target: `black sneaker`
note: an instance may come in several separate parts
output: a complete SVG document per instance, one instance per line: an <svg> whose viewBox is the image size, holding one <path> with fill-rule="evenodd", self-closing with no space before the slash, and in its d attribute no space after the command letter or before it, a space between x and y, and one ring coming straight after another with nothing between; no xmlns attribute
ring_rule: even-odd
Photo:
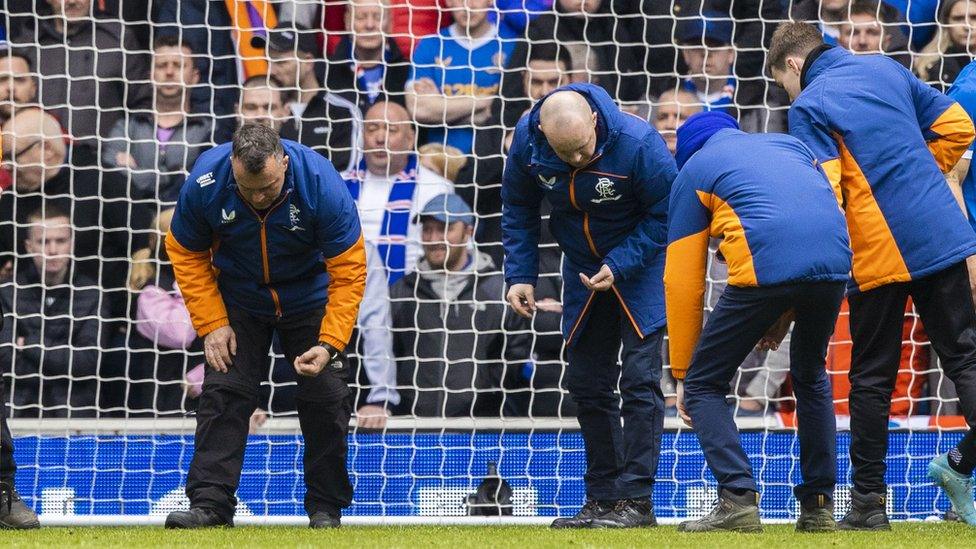
<svg viewBox="0 0 976 549"><path fill-rule="evenodd" d="M38 517L34 511L27 507L12 484L4 482L0 484L0 529L35 529L40 527Z"/></svg>
<svg viewBox="0 0 976 549"><path fill-rule="evenodd" d="M218 527L234 527L233 519L227 520L222 519L217 513L210 509L198 507L192 507L187 511L174 511L169 514L165 522L165 528L170 529L188 529Z"/></svg>
<svg viewBox="0 0 976 549"><path fill-rule="evenodd" d="M608 504L592 499L588 499L578 513L574 516L555 519L551 524L551 528L559 529L564 528L589 528L593 519L599 517L612 510L612 503Z"/></svg>
<svg viewBox="0 0 976 549"><path fill-rule="evenodd" d="M318 511L310 516L310 528L316 529L323 528L339 528L341 520L339 516L333 515L325 511Z"/></svg>
<svg viewBox="0 0 976 549"><path fill-rule="evenodd" d="M613 508L601 516L593 518L591 522L591 528L624 528L653 527L657 525L652 503L648 497L638 499L626 499L617 501Z"/></svg>
<svg viewBox="0 0 976 549"><path fill-rule="evenodd" d="M742 495L737 495L723 488L717 504L708 515L700 519L679 523L677 530L681 532L700 532L723 531L748 532L761 532L762 528L759 513L757 492L750 491Z"/></svg>
<svg viewBox="0 0 976 549"><path fill-rule="evenodd" d="M853 489L850 491L851 501L851 509L838 524L838 529L843 530L890 530L890 524L886 512L886 495L882 493L861 493Z"/></svg>
<svg viewBox="0 0 976 549"><path fill-rule="evenodd" d="M834 516L834 508L833 501L828 497L822 494L818 494L815 496L811 496L801 503L801 511L796 523L796 530L799 532L828 532L837 530L837 526Z"/></svg>

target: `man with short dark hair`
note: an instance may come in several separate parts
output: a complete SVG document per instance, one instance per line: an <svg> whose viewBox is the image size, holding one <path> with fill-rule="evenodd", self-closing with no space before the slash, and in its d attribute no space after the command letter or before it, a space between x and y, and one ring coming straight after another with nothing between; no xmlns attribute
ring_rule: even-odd
<svg viewBox="0 0 976 549"><path fill-rule="evenodd" d="M974 139L974 125L960 105L924 83L898 63L882 56L858 55L824 44L819 29L803 23L783 23L776 29L769 49L770 73L794 101L789 112L790 133L809 146L828 176L846 213L853 252L852 278L848 290L853 347L850 376L852 490L850 510L839 526L846 529L888 529L885 476L890 402L900 362L905 305L911 296L947 377L954 382L970 430L953 450L929 463L929 478L945 490L958 514L970 525L976 525L972 474L976 461L976 312L970 292L966 259L976 253L976 235L953 197L944 175L952 170Z"/></svg>
<svg viewBox="0 0 976 549"><path fill-rule="evenodd" d="M233 140L201 155L181 193L165 246L195 329L203 339L207 368L198 410L195 452L186 484L191 510L170 513L165 524L169 529L232 525L249 420L258 403L258 387L269 371L269 349L276 334L288 361L294 364L298 385L296 403L305 444L306 507L312 528L340 526L341 509L351 503L352 489L346 468L346 435L351 412L343 353L354 327L365 284L366 260L357 210L339 175L327 160L299 143L280 139L274 129L264 124L246 124L236 131Z"/></svg>
<svg viewBox="0 0 976 549"><path fill-rule="evenodd" d="M37 94L37 83L34 76L31 58L27 53L21 50L4 47L0 47L0 125L12 117L16 109L31 106L36 106Z"/></svg>
<svg viewBox="0 0 976 549"><path fill-rule="evenodd" d="M898 29L898 11L893 7L878 0L855 0L848 6L848 12L839 25L838 45L849 51L866 54L884 54L889 55L907 67L911 67L911 57L908 51L907 39Z"/></svg>
<svg viewBox="0 0 976 549"><path fill-rule="evenodd" d="M237 104L238 122L238 127L251 123L265 124L277 132L281 131L283 125L289 117L288 109L283 99L284 92L280 82L272 75L259 75L248 78L242 85L240 92L240 99Z"/></svg>

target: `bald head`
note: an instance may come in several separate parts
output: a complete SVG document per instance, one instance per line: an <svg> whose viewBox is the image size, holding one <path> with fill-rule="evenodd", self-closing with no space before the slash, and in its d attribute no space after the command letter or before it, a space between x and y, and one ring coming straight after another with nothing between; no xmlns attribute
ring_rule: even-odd
<svg viewBox="0 0 976 549"><path fill-rule="evenodd" d="M415 146L415 135L412 119L404 107L396 103L381 100L369 108L365 113L363 139L367 169L375 175L385 176L398 173L404 169Z"/></svg>
<svg viewBox="0 0 976 549"><path fill-rule="evenodd" d="M2 126L3 158L14 163L15 183L18 190L31 191L39 189L44 182L57 175L64 161L66 149L61 126L53 116L39 109L32 108L20 111Z"/></svg>
<svg viewBox="0 0 976 549"><path fill-rule="evenodd" d="M555 92L545 99L540 109L540 121L539 128L558 157L573 167L582 167L589 163L595 151L596 145L596 115L585 98L579 93L567 90Z"/></svg>

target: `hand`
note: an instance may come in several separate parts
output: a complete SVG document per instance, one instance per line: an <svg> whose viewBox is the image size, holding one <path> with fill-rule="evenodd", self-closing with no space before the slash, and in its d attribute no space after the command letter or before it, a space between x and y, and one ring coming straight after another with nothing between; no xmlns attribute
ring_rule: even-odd
<svg viewBox="0 0 976 549"><path fill-rule="evenodd" d="M611 270L607 265L603 265L598 273L592 277L588 277L581 273L580 274L580 278L584 286L591 291L605 291L611 288L614 282L614 277Z"/></svg>
<svg viewBox="0 0 976 549"><path fill-rule="evenodd" d="M116 164L121 167L126 167L132 169L138 168L138 166L134 158L130 154L121 151L116 154Z"/></svg>
<svg viewBox="0 0 976 549"><path fill-rule="evenodd" d="M296 372L300 375L312 377L318 376L327 366L332 367L337 370L341 370L343 366L341 353L330 345L326 344L322 344L314 346L300 356L295 359L294 365ZM338 364L334 366L329 366L335 364L338 360Z"/></svg>
<svg viewBox="0 0 976 549"><path fill-rule="evenodd" d="M254 411L249 420L249 434L254 434L261 427L267 422L268 416L267 412L264 410L259 408Z"/></svg>
<svg viewBox="0 0 976 549"><path fill-rule="evenodd" d="M512 285L507 294L507 298L508 302L515 312L521 316L531 319L536 307L534 296L534 287L529 284L522 283Z"/></svg>
<svg viewBox="0 0 976 549"><path fill-rule="evenodd" d="M475 100L475 108L471 120L473 124L480 125L487 123L491 117L491 108L494 101L494 97L490 96L478 97Z"/></svg>
<svg viewBox="0 0 976 549"><path fill-rule="evenodd" d="M676 380L676 407L678 415L688 427L693 427L691 418L686 409L685 404L683 380Z"/></svg>
<svg viewBox="0 0 976 549"><path fill-rule="evenodd" d="M791 309L785 313L768 329L766 333L760 340L756 348L761 351L777 350L788 332L794 318L794 311Z"/></svg>
<svg viewBox="0 0 976 549"><path fill-rule="evenodd" d="M380 430L385 428L389 414L387 410L384 406L372 404L367 404L360 407L357 412L357 427L365 429L375 429Z"/></svg>
<svg viewBox="0 0 976 549"><path fill-rule="evenodd" d="M549 312L558 314L562 314L562 304L558 301L552 298L545 298L536 302L537 309L545 312Z"/></svg>
<svg viewBox="0 0 976 549"><path fill-rule="evenodd" d="M430 78L422 78L412 83L412 88L415 94L419 96L432 95L440 95L440 92L436 84Z"/></svg>
<svg viewBox="0 0 976 549"><path fill-rule="evenodd" d="M224 326L213 331L206 336L204 340L204 350L207 363L217 371L226 373L231 365L233 356L236 355L237 348L236 335L230 326Z"/></svg>

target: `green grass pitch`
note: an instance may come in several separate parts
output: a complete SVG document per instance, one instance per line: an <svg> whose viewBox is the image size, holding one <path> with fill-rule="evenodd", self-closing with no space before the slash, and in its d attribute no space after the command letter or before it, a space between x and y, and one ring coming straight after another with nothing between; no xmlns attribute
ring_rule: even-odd
<svg viewBox="0 0 976 549"><path fill-rule="evenodd" d="M747 548L768 549L777 547L822 549L840 547L883 549L899 547L916 549L976 547L976 529L957 523L897 523L891 532L840 532L828 534L799 534L789 525L766 526L763 534L680 534L671 525L648 529L611 531L607 530L555 531L543 527L437 526L344 527L333 531L313 531L306 528L260 527L240 527L235 529L192 531L170 531L157 527L95 528L49 528L27 532L0 531L0 544L5 548L35 547L47 549L68 547L129 548L147 547L242 548L258 547L279 549L304 547L376 549L447 547L496 548L574 547L587 548L624 547L646 548L667 547L704 549L716 546L722 549Z"/></svg>

